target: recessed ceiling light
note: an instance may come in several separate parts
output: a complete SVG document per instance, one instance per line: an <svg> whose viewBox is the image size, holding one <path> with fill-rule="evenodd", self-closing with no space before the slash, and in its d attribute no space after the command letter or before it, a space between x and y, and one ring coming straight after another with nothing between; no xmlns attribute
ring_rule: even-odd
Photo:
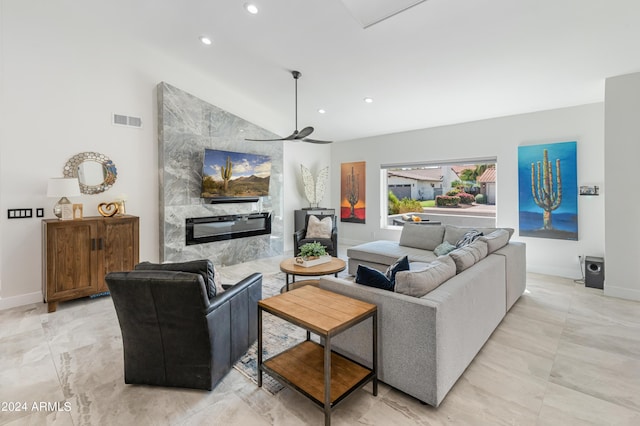
<svg viewBox="0 0 640 426"><path fill-rule="evenodd" d="M369 97L366 97L363 99L365 103L373 103L373 99Z"/></svg>
<svg viewBox="0 0 640 426"><path fill-rule="evenodd" d="M202 43L206 45L210 45L212 44L212 40L208 37L206 36L202 36L199 38Z"/></svg>
<svg viewBox="0 0 640 426"><path fill-rule="evenodd" d="M323 114L327 113L326 112L326 110L325 110L321 108L322 109L318 109L318 113Z"/></svg>
<svg viewBox="0 0 640 426"><path fill-rule="evenodd" d="M250 14L254 14L254 15L258 13L258 9L256 5L254 4L249 3L245 3L244 6L244 7Z"/></svg>

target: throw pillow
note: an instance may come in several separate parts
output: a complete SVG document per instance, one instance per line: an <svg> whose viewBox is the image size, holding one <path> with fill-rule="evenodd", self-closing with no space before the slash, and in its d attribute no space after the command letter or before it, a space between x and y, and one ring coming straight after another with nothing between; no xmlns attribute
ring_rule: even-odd
<svg viewBox="0 0 640 426"><path fill-rule="evenodd" d="M155 270L176 271L200 274L203 279L207 293L208 298L211 299L216 296L216 284L214 278L214 267L212 262L206 259L192 261L176 263L155 264L150 262L142 262L135 266L134 270Z"/></svg>
<svg viewBox="0 0 640 426"><path fill-rule="evenodd" d="M456 246L452 244L447 241L444 241L443 243L437 246L434 250L434 254L437 256L443 256L456 249Z"/></svg>
<svg viewBox="0 0 640 426"><path fill-rule="evenodd" d="M456 273L460 273L472 266L477 262L488 255L487 243L480 240L478 240L468 245L452 251L448 254L454 261L456 268Z"/></svg>
<svg viewBox="0 0 640 426"><path fill-rule="evenodd" d="M478 239L472 243L465 247L469 250L474 254L475 261L476 263L481 260L485 258L488 254L488 246L486 242Z"/></svg>
<svg viewBox="0 0 640 426"><path fill-rule="evenodd" d="M433 290L456 274L456 266L452 259L448 256L443 256L428 264L426 268L418 271L402 271L397 273L394 291L403 294L416 297L421 297Z"/></svg>
<svg viewBox="0 0 640 426"><path fill-rule="evenodd" d="M501 248L507 244L510 238L509 231L504 229L499 229L489 234L481 237L478 239L486 242L488 246L488 252L491 253Z"/></svg>
<svg viewBox="0 0 640 426"><path fill-rule="evenodd" d="M477 230L473 229L465 233L460 240L458 240L455 246L456 248L460 248L472 243L473 242L481 236L483 236L483 233Z"/></svg>
<svg viewBox="0 0 640 426"><path fill-rule="evenodd" d="M214 283L216 290L216 295L218 296L224 292L225 290L223 286L222 285L221 279L217 269L215 265L211 265L213 266L213 277Z"/></svg>
<svg viewBox="0 0 640 426"><path fill-rule="evenodd" d="M330 216L325 217L321 220L314 215L310 215L308 221L306 235L305 239L317 238L330 239L332 231L332 217Z"/></svg>
<svg viewBox="0 0 640 426"><path fill-rule="evenodd" d="M410 269L409 261L407 255L400 258L386 270L385 275L388 280L393 284L395 283L395 276L397 272L402 271L406 271Z"/></svg>
<svg viewBox="0 0 640 426"><path fill-rule="evenodd" d="M445 229L443 226L437 225L424 225L411 223L407 223L403 227L400 238L399 245L407 247L411 247L426 250L434 250L437 246L443 242L443 237Z"/></svg>
<svg viewBox="0 0 640 426"><path fill-rule="evenodd" d="M376 288L387 290L393 290L394 284L381 272L377 270L367 266L363 265L358 265L355 280L356 283Z"/></svg>

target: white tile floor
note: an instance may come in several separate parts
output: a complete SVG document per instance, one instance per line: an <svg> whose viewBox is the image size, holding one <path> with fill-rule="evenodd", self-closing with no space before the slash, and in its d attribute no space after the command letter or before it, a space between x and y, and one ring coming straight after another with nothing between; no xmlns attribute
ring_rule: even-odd
<svg viewBox="0 0 640 426"><path fill-rule="evenodd" d="M510 311L437 410L383 384L377 397L371 395L369 385L355 394L335 410L332 420L334 425L434 425L447 424L470 425L640 425L640 303L605 297L600 290L590 289L566 279L529 273L526 293ZM27 402L27 411L0 411L0 424L121 425L286 425L323 424L323 412L306 399L287 389L272 396L233 369L212 392L124 384L120 331L110 297L60 303L57 313L47 314L44 303L0 311L0 409L10 410L10 403ZM254 271L269 273L278 271L279 257L224 268L220 271L224 282L232 282ZM52 406L33 411L33 402L48 402Z"/></svg>

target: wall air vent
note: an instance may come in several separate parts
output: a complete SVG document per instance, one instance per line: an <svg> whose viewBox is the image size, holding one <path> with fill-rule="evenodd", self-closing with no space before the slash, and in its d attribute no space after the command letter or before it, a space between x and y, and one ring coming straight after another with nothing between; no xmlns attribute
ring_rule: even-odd
<svg viewBox="0 0 640 426"><path fill-rule="evenodd" d="M112 124L117 125L132 127L141 128L142 126L142 120L140 117L136 117L117 114L114 113L112 116Z"/></svg>

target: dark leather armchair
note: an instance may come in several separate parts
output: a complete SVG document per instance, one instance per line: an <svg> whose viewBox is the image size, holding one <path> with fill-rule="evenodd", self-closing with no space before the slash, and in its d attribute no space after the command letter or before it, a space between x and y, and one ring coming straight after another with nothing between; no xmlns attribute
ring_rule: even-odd
<svg viewBox="0 0 640 426"><path fill-rule="evenodd" d="M334 257L338 257L338 236L336 216L331 214L332 222L331 238L306 238L309 219L313 215L307 215L305 218L305 228L296 231L293 236L294 242L294 256L297 256L299 252L299 247L306 243L312 242L316 241L325 246L327 253ZM330 216L326 215L317 218L321 220Z"/></svg>
<svg viewBox="0 0 640 426"><path fill-rule="evenodd" d="M257 303L262 297L262 275L256 272L210 299L202 275L195 273L160 270L135 270L130 272L109 273L105 278L111 294L122 332L124 352L125 383L180 387L212 390L257 338Z"/></svg>

